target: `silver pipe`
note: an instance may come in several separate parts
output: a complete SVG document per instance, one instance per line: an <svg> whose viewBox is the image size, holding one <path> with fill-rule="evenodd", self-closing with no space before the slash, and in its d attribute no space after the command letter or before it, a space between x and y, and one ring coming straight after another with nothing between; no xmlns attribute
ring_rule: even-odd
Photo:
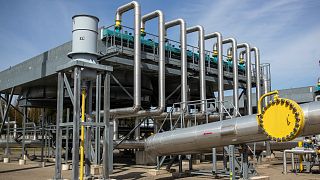
<svg viewBox="0 0 320 180"><path fill-rule="evenodd" d="M234 109L233 116L235 117L237 116L237 112L239 112L239 98L238 100L239 93L239 89L238 74L238 70L237 49L237 43L236 39L232 38L227 38L222 41L223 44L230 43L231 43L231 49L230 49L232 54L233 72L233 101Z"/></svg>
<svg viewBox="0 0 320 180"><path fill-rule="evenodd" d="M212 33L205 35L204 39L206 40L214 38L218 39L217 40L216 46L218 53L218 92L219 106L219 110L220 120L223 120L223 111L222 104L224 101L224 87L223 70L223 61L222 57L223 53L222 42L222 37L221 33L217 32L213 32L215 33Z"/></svg>
<svg viewBox="0 0 320 180"><path fill-rule="evenodd" d="M141 110L137 112L138 117L139 116L143 116L160 115L165 109L165 37L164 16L162 12L162 11L158 10L155 11L150 13L143 16L142 15L141 22L141 28L144 32L145 27L145 23L148 21L158 17L158 30L159 36L158 34L159 52L159 60L158 65L159 69L158 84L159 89L158 106L155 110L149 111L151 110Z"/></svg>
<svg viewBox="0 0 320 180"><path fill-rule="evenodd" d="M206 73L205 66L205 52L204 33L205 35L203 26L199 25L188 28L186 31L187 35L189 33L198 32L198 38L199 56L199 75L200 87L200 91L201 109L200 107L201 112L199 113L205 113L206 111L206 106L205 102L206 98L206 86L205 71Z"/></svg>
<svg viewBox="0 0 320 180"><path fill-rule="evenodd" d="M186 24L184 20L182 19L177 19L175 20L170 21L166 23L165 24L165 28L166 32L169 28L176 26L180 26L180 31L181 57L181 102L183 102L181 107L182 111L185 111L187 108L188 94L188 87L187 80L188 76L187 67L187 58L186 49L187 51L186 44L187 46L186 37Z"/></svg>
<svg viewBox="0 0 320 180"><path fill-rule="evenodd" d="M159 133L149 137L146 141L145 150L155 155L185 154L196 153L205 150L211 150L212 147L218 147L233 144L240 144L268 140L267 136L262 131L257 122L256 115L249 115L211 123L176 130ZM306 136L320 133L319 124L320 126L320 102L312 102L310 103L302 104L301 107L303 110L305 118L305 124L303 129L299 136Z"/></svg>
<svg viewBox="0 0 320 180"><path fill-rule="evenodd" d="M114 118L113 121L113 129L114 133L113 136L113 140L118 140L119 138L119 134L118 130L119 124L119 120L116 118Z"/></svg>
<svg viewBox="0 0 320 180"><path fill-rule="evenodd" d="M255 71L256 75L256 99L257 105L259 100L259 99L261 95L261 79L260 74L261 76L260 69L260 52L258 48L257 47L253 47L252 49L251 47L251 52L252 50L255 54L255 65L256 73Z"/></svg>
<svg viewBox="0 0 320 180"><path fill-rule="evenodd" d="M116 14L116 21L120 21L121 23L122 18L122 14L132 9L134 9L134 76L133 74L134 82L134 98L133 107L124 108L112 109L110 111L110 115L119 115L134 114L140 110L141 106L141 42L140 35L141 15L141 11L139 3L135 1L133 1L129 3L122 6L117 9Z"/></svg>
<svg viewBox="0 0 320 180"><path fill-rule="evenodd" d="M246 60L246 79L247 83L246 90L246 95L248 100L247 105L247 111L248 115L251 115L253 113L252 110L252 83L251 78L252 80L251 73L251 57L250 53L251 49L249 44L247 43L241 43L243 44L238 44L237 46L238 50L240 48L245 48Z"/></svg>

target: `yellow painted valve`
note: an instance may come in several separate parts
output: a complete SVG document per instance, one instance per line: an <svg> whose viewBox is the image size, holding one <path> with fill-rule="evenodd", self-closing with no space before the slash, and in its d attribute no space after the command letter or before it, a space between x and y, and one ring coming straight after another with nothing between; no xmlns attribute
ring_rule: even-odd
<svg viewBox="0 0 320 180"><path fill-rule="evenodd" d="M289 99L281 98L278 95L278 91L274 91L263 95L259 100L258 105L258 109L257 120L259 125L266 135L272 140L279 142L283 142L292 140L298 136L302 130L304 126L304 116L302 108L294 101ZM274 97L262 110L261 104L266 96L270 96L274 95Z"/></svg>

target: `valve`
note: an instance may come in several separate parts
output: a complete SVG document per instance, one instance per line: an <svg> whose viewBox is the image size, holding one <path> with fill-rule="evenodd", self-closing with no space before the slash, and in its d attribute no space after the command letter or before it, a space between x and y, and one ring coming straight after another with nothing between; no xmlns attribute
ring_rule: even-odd
<svg viewBox="0 0 320 180"><path fill-rule="evenodd" d="M232 52L230 47L227 52L227 61L231 62L232 60Z"/></svg>
<svg viewBox="0 0 320 180"><path fill-rule="evenodd" d="M304 126L304 114L302 108L294 101L289 99L279 98L278 91L274 91L268 93L261 96L258 103L258 109L257 120L260 127L268 137L268 138L277 142L284 142L292 140L298 136L302 130ZM262 110L261 104L264 98L268 96L272 96L273 94L273 98Z"/></svg>
<svg viewBox="0 0 320 180"><path fill-rule="evenodd" d="M122 28L121 21L122 20L115 20L115 30L119 32Z"/></svg>
<svg viewBox="0 0 320 180"><path fill-rule="evenodd" d="M145 28L141 28L140 30L141 34L141 36L143 39L146 35Z"/></svg>

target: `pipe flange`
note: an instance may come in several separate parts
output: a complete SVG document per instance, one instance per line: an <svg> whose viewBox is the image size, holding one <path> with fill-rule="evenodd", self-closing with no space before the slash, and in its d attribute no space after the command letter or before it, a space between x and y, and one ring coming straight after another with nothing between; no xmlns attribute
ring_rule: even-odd
<svg viewBox="0 0 320 180"><path fill-rule="evenodd" d="M304 116L302 108L298 105L295 101L283 98L277 98L274 100L270 101L261 113L257 118L259 125L266 135L272 140L279 142L283 142L292 140L298 136L302 130L304 126Z"/></svg>

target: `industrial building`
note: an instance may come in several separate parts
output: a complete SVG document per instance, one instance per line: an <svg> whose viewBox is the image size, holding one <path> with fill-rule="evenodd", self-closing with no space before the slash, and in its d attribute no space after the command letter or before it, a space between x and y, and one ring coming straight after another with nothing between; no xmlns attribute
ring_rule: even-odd
<svg viewBox="0 0 320 180"><path fill-rule="evenodd" d="M141 14L141 7L138 2L133 1L115 9L115 23L110 26L100 25L98 17L80 14L72 17L72 41L68 42L0 72L1 114L0 147L4 148L3 161L9 164L12 150L18 148L21 155L18 163L23 166L32 160L40 163L41 167L45 167L50 159L54 159L54 179L68 178L73 179L109 179L117 167L114 163L120 159L133 157L136 164L152 167L157 172L170 172L173 166L178 167L178 177L191 177L196 179L200 174L211 178L249 179L260 177L248 156L259 158L266 156L270 158L272 151L281 151L284 155L283 173L287 173L286 154L291 153L292 171L312 171L313 167L319 166L320 105L315 87L307 87L272 91L271 84L270 64L261 64L259 48L245 42L239 42L234 38L224 37L222 32L214 32L200 25L190 26L182 19L167 20L164 12L156 10L147 14ZM130 11L134 12L134 27L126 27L122 21L122 15ZM167 30L174 27L179 27L179 42L167 38ZM199 160L210 162L211 171L207 171L193 167ZM153 34L148 29L148 21L157 19L158 34ZM198 38L198 46L188 45L188 35L192 33L196 33ZM10 114L10 109L23 117L21 125ZM34 119L30 115L35 108L41 113ZM33 148L41 153L31 158ZM62 171L70 171L70 177L65 177ZM186 160L188 165L187 171L182 168ZM227 90L232 91L232 95L224 95ZM212 42L210 46L205 46L207 41ZM17 100L17 106L13 105L13 100Z"/></svg>

